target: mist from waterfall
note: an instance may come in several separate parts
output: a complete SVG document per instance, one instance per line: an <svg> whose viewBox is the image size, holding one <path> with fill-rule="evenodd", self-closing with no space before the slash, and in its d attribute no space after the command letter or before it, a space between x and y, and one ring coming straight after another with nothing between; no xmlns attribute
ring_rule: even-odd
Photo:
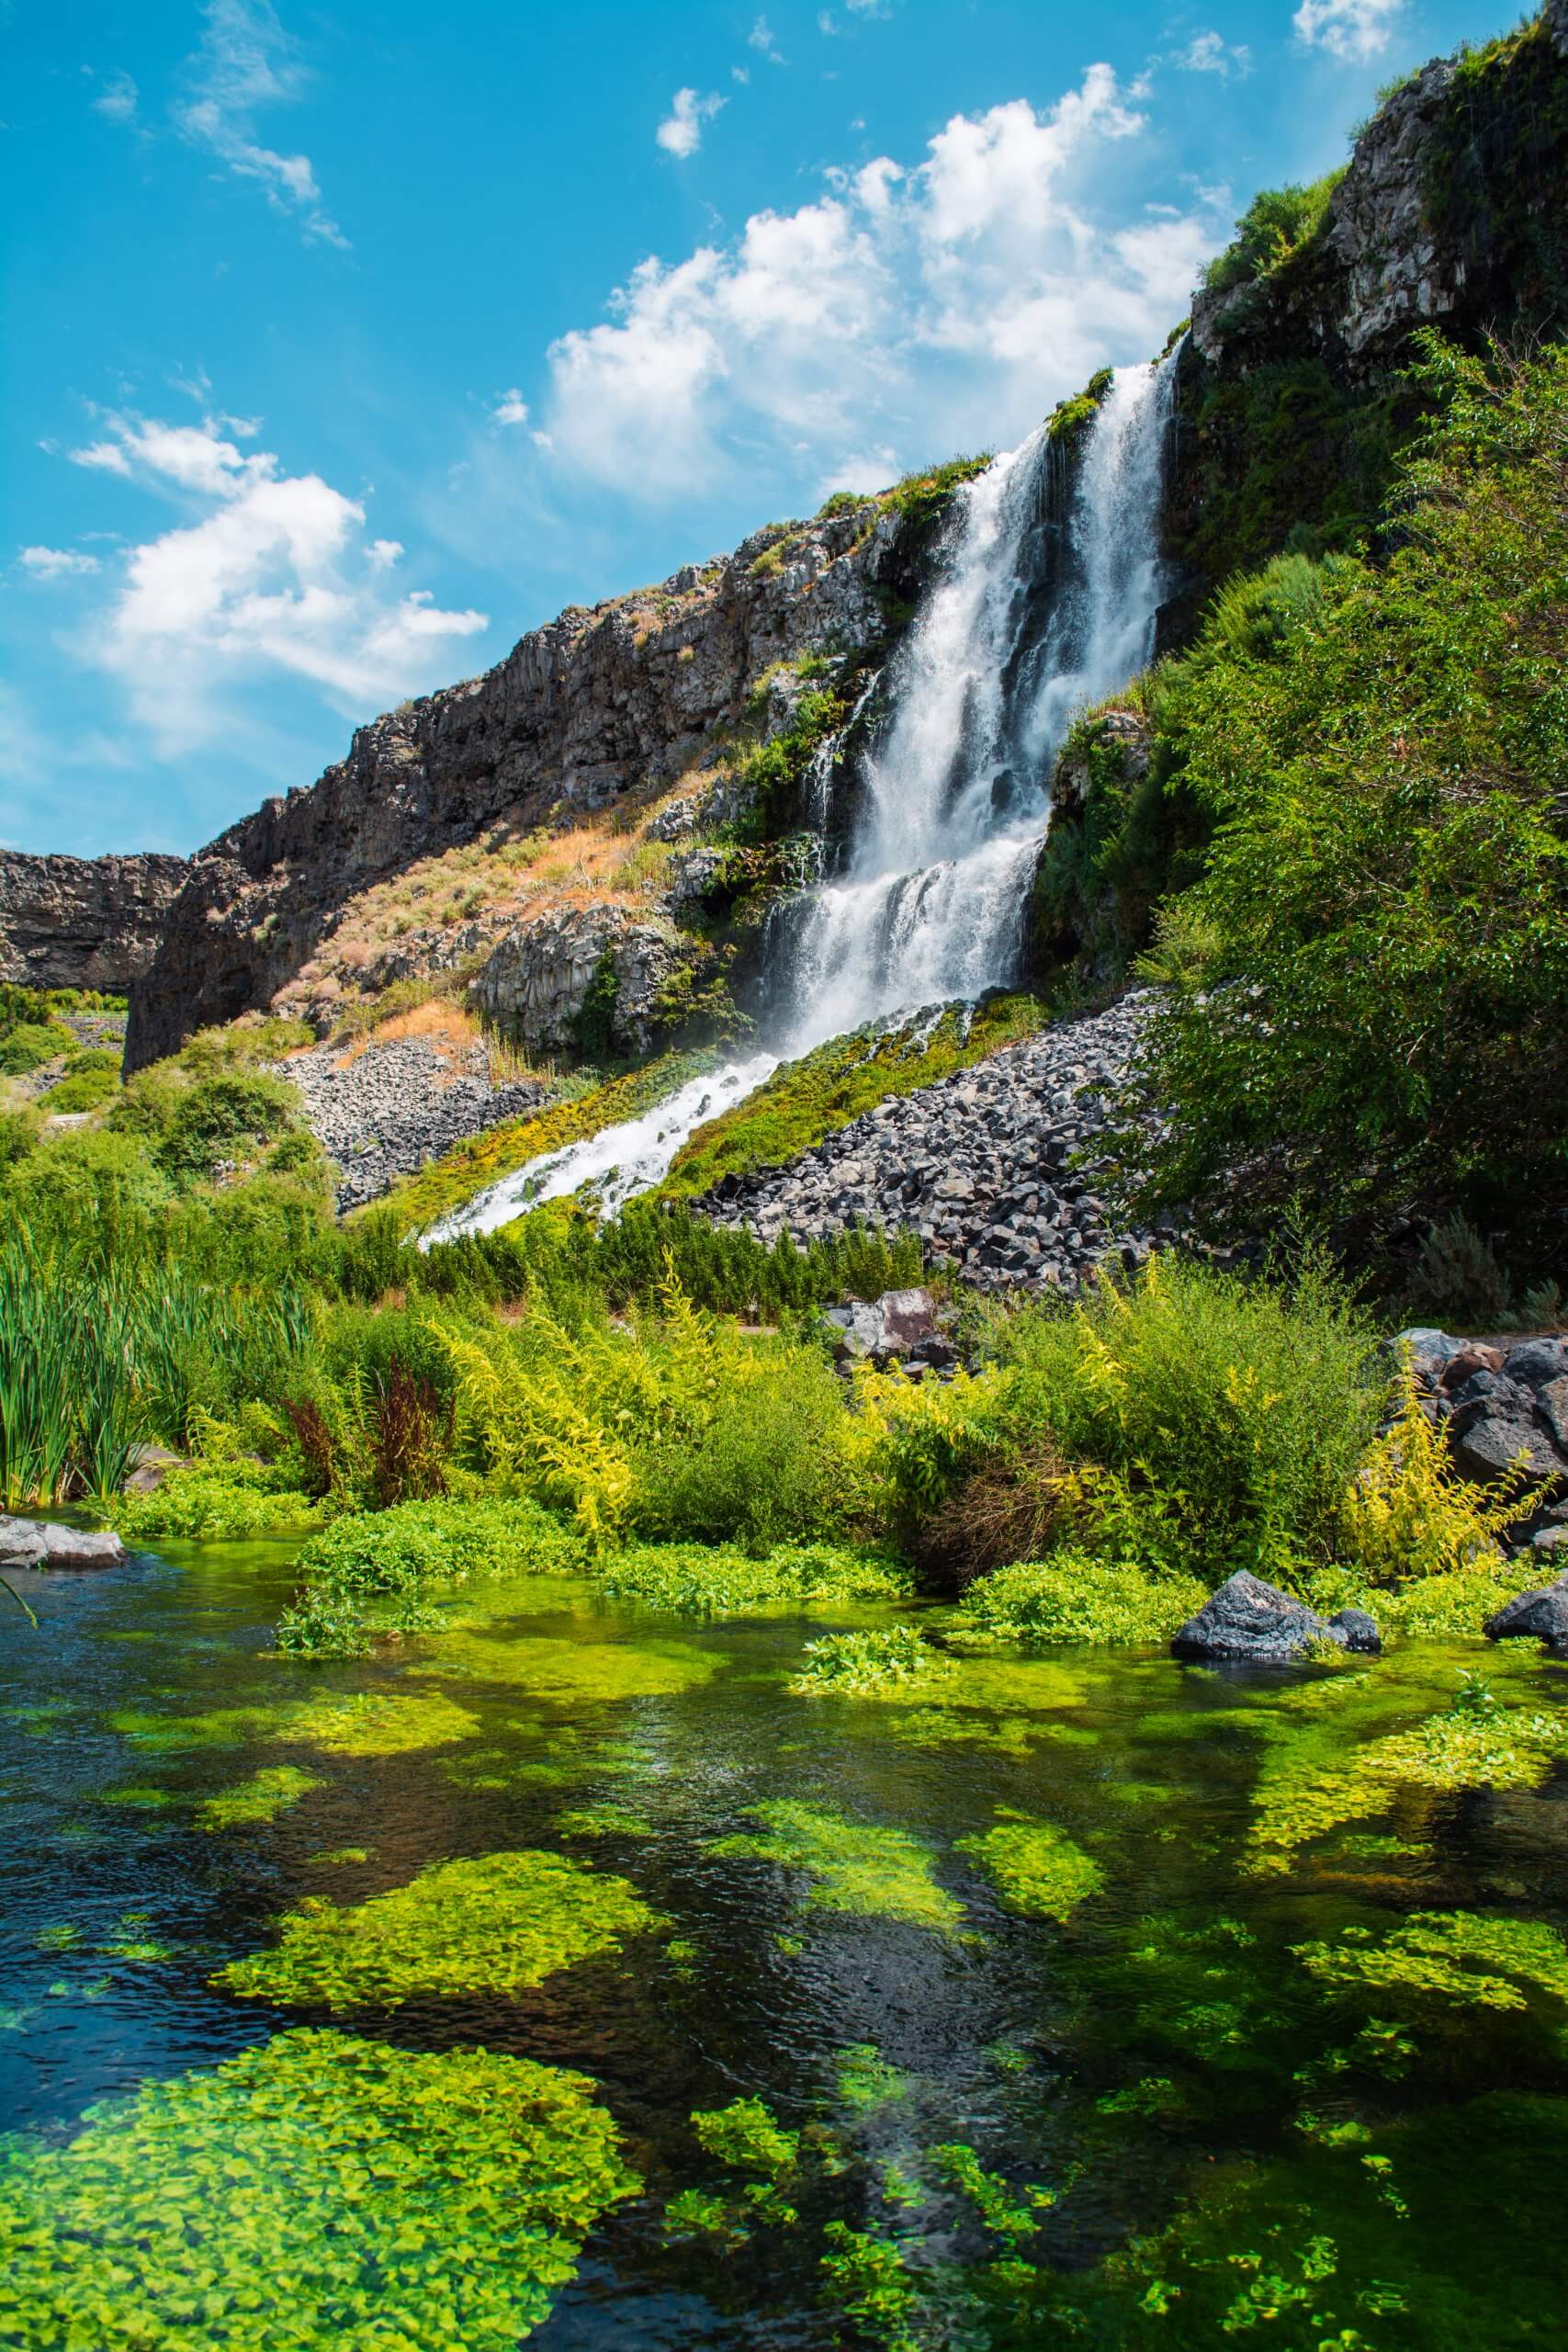
<svg viewBox="0 0 1568 2352"><path fill-rule="evenodd" d="M642 1117L531 1162L434 1227L426 1241L494 1229L532 1206L592 1183L608 1208L660 1181L687 1135L761 1085L780 1063L868 1023L954 1000L970 1000L1020 978L1031 884L1048 821L1051 768L1077 712L1121 686L1151 660L1162 586L1157 516L1174 367L1120 369L1086 433L1063 513L1064 462L1045 426L955 492L942 567L882 683L887 712L852 768L855 816L841 869L776 910L767 936L773 1009L754 1052L686 1085ZM820 751L810 777L813 821L825 826L838 743Z"/></svg>

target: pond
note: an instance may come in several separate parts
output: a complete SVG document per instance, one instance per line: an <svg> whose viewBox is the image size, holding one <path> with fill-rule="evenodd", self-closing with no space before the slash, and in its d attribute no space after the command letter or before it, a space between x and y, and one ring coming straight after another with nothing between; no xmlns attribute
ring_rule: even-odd
<svg viewBox="0 0 1568 2352"><path fill-rule="evenodd" d="M1568 2277L1568 1671L1530 1651L1409 1645L1382 1659L1249 1679L1130 1653L992 1654L873 1699L791 1693L805 1643L831 1629L940 1621L920 1608L843 1607L703 1624L605 1606L585 1583L532 1578L467 1606L461 1626L343 1667L279 1658L268 1629L291 1585L286 1545L174 1546L104 1576L36 1580L39 1631L6 1621L0 1771L6 1822L0 2103L12 2132L0 2180L0 2345L542 2347L1099 2345L1520 2347L1561 2342Z"/></svg>

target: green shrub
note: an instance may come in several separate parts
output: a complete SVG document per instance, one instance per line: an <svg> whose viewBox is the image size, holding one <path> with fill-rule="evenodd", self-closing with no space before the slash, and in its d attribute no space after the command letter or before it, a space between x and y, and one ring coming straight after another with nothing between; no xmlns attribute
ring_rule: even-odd
<svg viewBox="0 0 1568 2352"><path fill-rule="evenodd" d="M634 1544L604 1557L596 1572L604 1596L693 1617L727 1618L773 1610L797 1609L817 1601L903 1598L909 1589L908 1576L885 1560L830 1544L784 1544L759 1557L724 1545L682 1544L657 1545Z"/></svg>
<svg viewBox="0 0 1568 2352"><path fill-rule="evenodd" d="M1209 1587L1191 1577L1155 1577L1137 1566L1111 1564L1080 1551L1064 1550L1043 1563L1024 1563L998 1570L974 1584L957 1611L953 1639L981 1648L1005 1644L1037 1649L1076 1644L1125 1646L1164 1645L1208 1597Z"/></svg>
<svg viewBox="0 0 1568 2352"><path fill-rule="evenodd" d="M1342 165L1311 185L1289 184L1278 188L1260 191L1236 224L1236 238L1207 266L1204 281L1210 290L1224 291L1258 277L1273 274L1311 245L1323 226L1332 195L1345 174Z"/></svg>
<svg viewBox="0 0 1568 2352"><path fill-rule="evenodd" d="M68 1059L64 1075L39 1098L40 1108L52 1114L75 1114L96 1110L113 1098L119 1089L120 1055L113 1051L96 1049L72 1055Z"/></svg>
<svg viewBox="0 0 1568 2352"><path fill-rule="evenodd" d="M1216 827L1207 875L1194 894L1213 947L1199 982L1178 989L1152 1025L1147 1094L1175 1119L1151 1157L1145 1200L1201 1199L1217 1222L1259 1226L1296 1200L1315 1218L1374 1220L1459 1210L1529 1269L1551 1272L1568 1204L1568 1136L1556 1108L1568 1088L1568 678L1560 657L1568 603L1568 347L1548 345L1529 360L1465 358L1429 340L1419 379L1442 413L1402 467L1401 544L1383 569L1337 564L1273 645L1254 643L1216 659L1183 705L1183 774Z"/></svg>
<svg viewBox="0 0 1568 2352"><path fill-rule="evenodd" d="M297 1562L302 1587L278 1623L277 1646L301 1654L357 1656L368 1648L373 1633L389 1628L403 1631L439 1622L422 1607L429 1596L479 1581L496 1581L525 1573L569 1572L581 1564L581 1549L547 1513L525 1499L437 1500L404 1503L384 1510L339 1519L304 1546Z"/></svg>
<svg viewBox="0 0 1568 2352"><path fill-rule="evenodd" d="M1013 1375L1005 1410L1015 1428L1048 1431L1066 1462L1111 1474L1086 1489L1087 1524L1111 1559L1139 1556L1182 1567L1214 1585L1239 1566L1288 1584L1335 1554L1342 1533L1346 1490L1374 1430L1388 1387L1376 1367L1374 1329L1325 1266L1309 1256L1288 1288L1280 1281L1236 1279L1170 1256L1155 1260L1128 1289L1104 1279L1075 1307L1025 1306L998 1326L993 1347Z"/></svg>
<svg viewBox="0 0 1568 2352"><path fill-rule="evenodd" d="M73 1053L78 1044L74 1034L61 1023L28 1021L18 1023L0 1037L0 1076L11 1077L25 1075L61 1055Z"/></svg>
<svg viewBox="0 0 1568 2352"><path fill-rule="evenodd" d="M925 1684L953 1670L953 1663L913 1626L898 1626L879 1630L846 1632L807 1644L804 1659L790 1681L791 1691L803 1696L835 1695L852 1696Z"/></svg>
<svg viewBox="0 0 1568 2352"><path fill-rule="evenodd" d="M264 1473L254 1477L237 1475L241 1464L197 1463L170 1471L155 1490L118 1495L108 1510L109 1521L129 1543L163 1537L206 1541L250 1538L268 1533L299 1531L320 1523L321 1500L276 1483Z"/></svg>
<svg viewBox="0 0 1568 2352"><path fill-rule="evenodd" d="M246 1161L291 1125L300 1106L295 1088L265 1071L237 1066L199 1080L177 1098L156 1148L159 1163L176 1182L210 1181L223 1168Z"/></svg>

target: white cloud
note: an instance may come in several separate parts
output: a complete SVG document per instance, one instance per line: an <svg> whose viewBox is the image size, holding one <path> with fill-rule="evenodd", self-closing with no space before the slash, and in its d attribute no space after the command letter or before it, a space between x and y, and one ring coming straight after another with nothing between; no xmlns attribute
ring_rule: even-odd
<svg viewBox="0 0 1568 2352"><path fill-rule="evenodd" d="M501 395L491 412L491 422L502 427L518 426L526 423L530 413L528 404L524 401L518 389L513 387Z"/></svg>
<svg viewBox="0 0 1568 2352"><path fill-rule="evenodd" d="M716 94L701 95L691 87L682 87L674 94L671 115L660 124L655 134L658 145L679 159L688 158L700 147L704 121L716 116L728 101Z"/></svg>
<svg viewBox="0 0 1568 2352"><path fill-rule="evenodd" d="M1197 33L1184 50L1176 53L1174 62L1183 70L1229 79L1233 74L1245 79L1251 70L1251 52L1247 45L1227 45L1221 34L1212 29Z"/></svg>
<svg viewBox="0 0 1568 2352"><path fill-rule="evenodd" d="M606 322L566 334L552 347L547 425L559 467L638 499L673 498L751 479L769 463L805 481L799 448L806 444L811 473L863 481L864 453L898 452L905 463L1025 431L1059 395L1078 389L1099 365L1147 355L1183 310L1199 264L1224 235L1224 198L1200 191L1188 211L1126 214L1115 150L1137 140L1146 124L1109 67L1099 64L1044 113L1021 99L948 121L912 170L882 156L857 170L829 173L827 192L791 213L759 212L731 243L703 245L678 263L647 258L612 299ZM1089 198L1098 174L1119 225L1103 226Z"/></svg>
<svg viewBox="0 0 1568 2352"><path fill-rule="evenodd" d="M750 69L743 65L735 65L730 68L731 80L742 86L750 85Z"/></svg>
<svg viewBox="0 0 1568 2352"><path fill-rule="evenodd" d="M127 551L117 592L80 641L85 656L123 681L134 714L166 755L190 750L230 726L235 690L281 673L313 682L334 707L356 717L439 680L451 667L450 644L489 626L484 613L441 609L426 590L393 595L385 579L404 551L395 539L366 539L364 506L313 474L288 475L270 451L243 452L210 416L197 427L114 413L107 418L107 437L73 458L117 472L178 503L190 517Z"/></svg>
<svg viewBox="0 0 1568 2352"><path fill-rule="evenodd" d="M1304 46L1323 48L1343 62L1363 62L1383 51L1393 35L1394 19L1403 13L1406 0L1303 0L1292 20L1298 37Z"/></svg>
<svg viewBox="0 0 1568 2352"><path fill-rule="evenodd" d="M346 248L348 241L323 206L311 162L305 154L287 154L260 144L254 119L262 107L295 102L304 95L310 77L294 40L286 33L268 0L207 0L203 39L188 67L189 96L174 108L175 123L186 140L211 152L234 176L257 183L274 209L299 217L306 238Z"/></svg>
<svg viewBox="0 0 1568 2352"><path fill-rule="evenodd" d="M128 73L118 72L109 77L101 92L90 102L93 108L115 123L127 124L135 119L139 95L137 84Z"/></svg>
<svg viewBox="0 0 1568 2352"><path fill-rule="evenodd" d="M53 548L44 546L30 546L19 549L18 560L26 570L35 577L44 580L96 573L101 569L97 557L73 550Z"/></svg>
<svg viewBox="0 0 1568 2352"><path fill-rule="evenodd" d="M748 36L748 45L763 56L770 62L782 67L787 62L777 48L775 38L765 16L758 16Z"/></svg>

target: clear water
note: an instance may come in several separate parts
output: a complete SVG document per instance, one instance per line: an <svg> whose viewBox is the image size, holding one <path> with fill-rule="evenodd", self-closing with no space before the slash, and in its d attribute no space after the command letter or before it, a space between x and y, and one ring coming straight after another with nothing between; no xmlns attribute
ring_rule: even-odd
<svg viewBox="0 0 1568 2352"><path fill-rule="evenodd" d="M777 910L767 930L771 1016L764 1047L685 1086L642 1117L530 1162L441 1222L425 1242L493 1229L540 1203L591 1188L607 1211L661 1181L682 1144L704 1123L755 1090L781 1063L867 1023L953 1001L971 1001L1018 978L1031 880L1048 823L1050 770L1077 711L1121 686L1151 659L1163 576L1156 546L1161 469L1174 370L1168 366L1121 369L1089 429L1057 553L1042 553L1054 458L1045 427L957 491L944 562L896 658L886 686L892 717L859 764L846 866ZM838 744L823 745L807 781L807 797L824 826Z"/></svg>
<svg viewBox="0 0 1568 2352"><path fill-rule="evenodd" d="M421 1641L361 1668L307 1667L268 1654L265 1630L290 1582L281 1545L184 1547L102 1577L37 1581L40 1631L6 1625L0 1781L6 1805L0 2106L12 2128L69 2136L89 2104L224 2058L302 2019L212 1989L214 1969L273 1941L272 1918L313 1894L358 1902L446 1858L545 1847L625 1874L692 1948L675 1965L658 1940L553 1976L520 1998L426 1999L333 2022L412 2050L480 2045L585 2071L622 2126L647 2191L600 2226L536 2343L546 2347L807 2346L864 2340L823 2301L823 2222L835 2215L898 2242L931 2296L911 2339L920 2344L1213 2345L1238 2333L1290 2347L1542 2346L1562 2342L1568 2253L1560 2211L1568 2141L1568 2005L1531 1995L1524 2010L1421 2008L1404 2064L1384 2076L1333 2064L1379 2004L1337 2010L1315 1991L1293 1949L1354 1924L1376 1939L1425 1909L1568 1926L1568 1774L1511 1794L1400 1795L1263 1877L1246 1868L1262 1773L1293 1753L1320 1771L1445 1704L1472 1655L1415 1646L1353 1675L1216 1676L1152 1655L1007 1658L971 1674L919 1745L900 1734L918 1701L802 1700L784 1687L807 1637L888 1612L839 1611L703 1627L605 1609L578 1584L531 1582L489 1601L481 1679L459 1645ZM963 1915L958 1933L812 1907L799 1871L714 1850L780 1798L914 1835ZM804 2198L795 2227L756 2228L742 2249L665 2241L664 2208L683 2188L732 2188L692 2138L688 2113L756 2093L791 2127L820 2123L843 2149L843 2167ZM479 1720L472 1736L432 1753L355 1759L268 1742L260 1715L229 1743L167 1751L157 1724L132 1736L110 1719L279 1709L321 1690L447 1692ZM1065 1923L1019 1914L957 1841L990 1830L1010 1808L1059 1826L1096 1862L1103 1883ZM1021 2304L973 2211L937 2181L927 2151L961 2141L1011 2186L1056 2191L1018 2254L1038 2275ZM202 1834L193 1806L280 1758L310 1766L323 1783L273 1824ZM1484 1661L1499 1698L1538 1709L1568 1707L1565 1670L1527 1653ZM839 2085L845 2048L869 2044L908 2079L904 2097L857 2108ZM562 1832L563 1812L612 1803L649 1824L586 1842ZM1151 2308L1148 2265L1118 2284L1130 2241L1176 2226L1152 2274L1181 2290ZM1278 2311L1226 2331L1215 2317L1259 2278ZM925 2180L924 2202L889 2207L880 2187L888 2160ZM229 2340L213 2315L166 2337L199 2348ZM367 1862L322 1866L321 1854L366 1847Z"/></svg>

